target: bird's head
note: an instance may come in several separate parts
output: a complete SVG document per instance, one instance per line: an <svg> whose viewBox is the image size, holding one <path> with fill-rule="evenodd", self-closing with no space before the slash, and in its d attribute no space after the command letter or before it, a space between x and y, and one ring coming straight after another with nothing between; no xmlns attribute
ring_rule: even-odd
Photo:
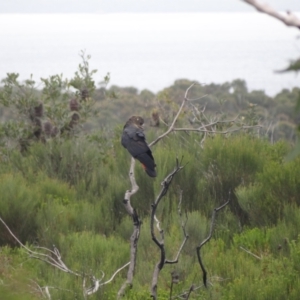
<svg viewBox="0 0 300 300"><path fill-rule="evenodd" d="M132 116L128 121L127 123L129 123L137 125L141 127L142 127L144 123L144 119L142 117L138 116Z"/></svg>

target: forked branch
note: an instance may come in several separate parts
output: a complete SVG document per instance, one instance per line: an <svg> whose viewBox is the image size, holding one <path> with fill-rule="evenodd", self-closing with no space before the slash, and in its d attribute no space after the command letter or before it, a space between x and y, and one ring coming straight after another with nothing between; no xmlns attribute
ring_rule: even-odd
<svg viewBox="0 0 300 300"><path fill-rule="evenodd" d="M101 282L103 279L105 274L103 272L103 275L101 279L96 279L93 275L92 280L93 284L92 285L90 288L86 289L84 287L85 295L89 296L97 292L101 286L105 285L111 282L118 273L130 264L130 262L129 262L123 266L115 271L115 272L111 277L110 279L105 282L101 283ZM85 279L84 282L83 287L85 284Z"/></svg>
<svg viewBox="0 0 300 300"><path fill-rule="evenodd" d="M196 83L192 83L187 89L185 93L184 98L171 124L166 131L149 144L149 148L154 145L167 136L169 133L178 131L189 132L199 132L204 134L203 137L204 140L207 134L221 134L225 135L239 131L253 129L259 129L263 127L260 125L250 125L240 124L238 117L230 120L223 120L219 119L215 120L210 120L204 113L206 105L200 112L195 105L192 104L192 101L201 100L204 96L196 99L190 99L188 96L189 92ZM198 120L202 124L198 127L176 127L176 123L179 117L182 112L184 107L188 103L190 104L197 115L201 115L205 120ZM228 124L232 125L226 130L218 130L215 128L219 125L228 125Z"/></svg>
<svg viewBox="0 0 300 300"><path fill-rule="evenodd" d="M195 84L196 83L192 83L187 89L185 93L185 95L180 107L171 124L167 130L166 132L165 132L157 138L152 142L149 144L149 148L157 143L171 132L175 130L174 129L176 122L182 111L187 101L189 101L188 94L190 90Z"/></svg>
<svg viewBox="0 0 300 300"><path fill-rule="evenodd" d="M156 265L153 273L151 289L151 296L153 299L157 299L157 287L158 277L160 272L164 266L165 263L172 264L177 263L179 255L182 249L188 238L184 229L184 235L185 235L184 239L176 256L175 260L168 260L166 259L164 243L164 233L163 229L161 229L159 220L156 216L156 212L159 204L163 197L165 196L174 177L183 167L179 165L178 159L177 158L176 166L174 170L165 178L161 184L162 186L161 190L155 201L152 205L151 218L150 223L150 227L152 239L158 247L160 251L160 261ZM156 236L155 232L154 223L156 223L156 226L160 234L160 239Z"/></svg>

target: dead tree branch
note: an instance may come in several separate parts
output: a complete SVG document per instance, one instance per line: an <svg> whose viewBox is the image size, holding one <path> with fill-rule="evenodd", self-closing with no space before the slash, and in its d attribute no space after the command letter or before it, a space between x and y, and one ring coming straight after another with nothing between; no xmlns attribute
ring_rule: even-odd
<svg viewBox="0 0 300 300"><path fill-rule="evenodd" d="M184 235L184 239L177 253L176 258L171 262L177 263L179 258L179 256L186 242L189 237L187 233L186 232L186 225L188 220L187 215L185 221L183 221L181 208L182 202L183 189L182 191L180 188L179 194L178 213L180 219L181 225L182 230ZM171 273L171 279L170 295L170 299L172 299L173 288L173 284L179 282L179 276L177 272L173 271ZM166 261L166 263L169 263L169 261Z"/></svg>
<svg viewBox="0 0 300 300"><path fill-rule="evenodd" d="M207 272L202 261L200 253L201 248L211 239L214 227L215 221L216 216L218 212L219 211L225 207L229 202L229 199L228 201L219 207L213 210L211 222L210 229L208 237L199 244L196 249L198 260L199 263L203 273L203 281L205 288L207 285Z"/></svg>
<svg viewBox="0 0 300 300"><path fill-rule="evenodd" d="M139 238L141 222L140 221L136 211L131 205L130 200L131 196L137 192L139 188L136 182L134 172L135 161L132 157L129 175L131 183L131 189L126 191L123 202L126 210L129 215L133 218L134 228L131 238L130 265L127 276L127 280L125 282L121 287L118 293L118 299L122 297L124 294L127 286L132 286L132 282L136 263L137 250L137 246ZM189 91L195 83L193 83L186 91L184 99L171 125L165 133L164 133L151 143L150 142L149 147L153 146L170 133L174 127L177 120L185 104L189 99L187 97ZM156 218L157 224L159 227L159 222ZM175 175L180 169L174 173ZM156 217L154 214L154 219Z"/></svg>
<svg viewBox="0 0 300 300"><path fill-rule="evenodd" d="M140 221L137 213L135 209L131 205L130 200L131 196L135 194L138 191L139 187L136 182L134 172L135 162L134 158L132 158L130 167L129 176L131 183L131 189L126 191L123 202L126 210L128 214L132 217L134 225L133 233L131 237L130 264L127 276L127 279L121 287L118 293L118 300L124 295L127 286L132 287L133 278L136 262L137 250L137 246L139 238L141 222ZM149 147L153 146L166 136L172 131L179 116L185 104L189 99L187 97L189 91L195 83L193 83L186 91L184 99L171 125L168 130L156 139L156 140L149 144ZM158 227L159 225L158 221L156 218L157 224ZM179 170L175 172L176 174Z"/></svg>
<svg viewBox="0 0 300 300"><path fill-rule="evenodd" d="M191 131L209 133L227 134L242 130L249 129L257 128L261 128L264 126L258 125L253 125L249 126L243 125L239 127L237 127L233 129L229 129L225 131L221 131L209 130L206 128L208 127L222 123L227 123L231 121L217 121L210 124L202 126L198 128L174 128L173 131Z"/></svg>
<svg viewBox="0 0 300 300"><path fill-rule="evenodd" d="M151 296L153 299L157 299L157 287L158 277L160 272L166 263L171 264L177 263L179 255L182 249L188 238L184 231L185 236L183 241L177 254L175 260L168 260L166 259L164 243L164 233L163 229L161 229L159 220L156 216L156 211L161 200L165 196L174 177L183 167L179 165L178 158L175 169L165 178L161 184L162 186L161 190L155 201L152 205L150 225L152 239L159 248L160 250L160 261L156 265L153 273L151 289ZM155 222L160 234L160 241L156 236L154 228L154 224Z"/></svg>
<svg viewBox="0 0 300 300"><path fill-rule="evenodd" d="M185 299L183 300L189 299L190 296L192 292L193 292L203 287L203 285L197 287L196 288L194 284L192 284L189 289L182 293L171 298L174 299Z"/></svg>
<svg viewBox="0 0 300 300"><path fill-rule="evenodd" d="M125 192L123 203L128 215L132 217L134 227L130 245L130 265L128 270L127 279L121 287L118 293L118 300L124 295L127 287L131 288L136 264L137 248L140 232L141 223L135 209L131 206L130 199L138 191L139 187L136 182L134 173L135 161L132 157L129 174L131 185L131 189ZM166 263L170 264L178 262L178 258L188 237L185 231L185 225L182 226L185 238L174 260L169 260L165 259L164 240L164 236L163 231L160 227L160 223L156 216L155 212L158 204L167 191L173 177L182 167L179 166L177 161L177 166L173 172L166 177L162 184L163 186L160 194L153 205L151 219L151 232L153 240L161 250L161 261L157 265L153 276L152 287L152 297L156 299L156 294L158 275L164 264ZM261 126L248 126L244 125L229 129L218 132L213 127L222 124L234 124L237 119L226 121L219 120L209 121L204 112L205 108L200 112L204 116L205 122L201 122L201 126L197 128L186 128L174 127L187 102L191 103L192 101L199 100L203 97L196 99L190 99L188 96L191 89L197 83L193 83L187 88L182 102L171 124L166 131L149 144L149 147L153 146L168 135L169 133L177 131L186 131L184 132L193 131L204 132L204 137L201 142L203 142L207 134L212 133L218 133L225 134L244 129L248 129L256 127L258 128ZM158 241L154 234L154 220L161 237L161 241ZM198 110L193 104L194 110Z"/></svg>
<svg viewBox="0 0 300 300"><path fill-rule="evenodd" d="M182 111L184 106L185 106L186 102L190 100L189 98L188 100L188 94L190 90L195 84L194 82L193 84L189 86L185 93L185 95L180 107L176 115L173 120L172 124L169 127L166 132L165 132L157 138L152 142L149 144L149 148L157 143L171 132L173 131L177 120Z"/></svg>
<svg viewBox="0 0 300 300"><path fill-rule="evenodd" d="M135 164L135 160L136 159L132 158L130 167L129 176L131 184L131 189L126 191L123 202L126 210L127 211L129 215L133 215L134 212L132 207L130 203L130 199L132 195L133 195L138 192L139 187L136 182L135 177L134 170Z"/></svg>
<svg viewBox="0 0 300 300"><path fill-rule="evenodd" d="M181 209L182 197L183 192L184 191L180 190L179 200L178 209L178 213L181 223L181 227L184 235L184 239L180 247L174 260L166 260L165 263L167 264L171 264L178 263L178 261L180 254L181 253L183 248L189 237L186 231L186 224L188 219L186 218L183 222Z"/></svg>
<svg viewBox="0 0 300 300"><path fill-rule="evenodd" d="M262 258L256 255L248 250L241 246L240 245L240 249L241 249L252 256L260 260L262 259Z"/></svg>
<svg viewBox="0 0 300 300"><path fill-rule="evenodd" d="M270 6L267 4L263 4L258 1L254 0L242 0L252 6L260 12L263 13L267 14L283 22L286 26L295 27L299 29L300 29L300 20L296 15L289 11L287 11L285 15L282 14L278 12Z"/></svg>
<svg viewBox="0 0 300 300"><path fill-rule="evenodd" d="M89 288L85 290L85 295L89 296L97 292L101 286L105 285L111 282L118 273L130 264L130 262L129 262L117 270L116 271L112 276L110 279L103 283L100 282L103 280L104 274L103 272L103 275L101 279L96 279L94 276L92 277L93 285Z"/></svg>
<svg viewBox="0 0 300 300"><path fill-rule="evenodd" d="M76 276L81 276L81 275L69 269L62 260L61 255L58 249L53 244L53 251L47 248L41 248L44 250L48 252L49 254L33 251L23 244L13 233L0 216L0 218L1 223L6 227L6 228L10 234L22 248L26 250L29 255L29 257L37 259L47 263L60 270L64 272L69 273Z"/></svg>
<svg viewBox="0 0 300 300"><path fill-rule="evenodd" d="M67 291L67 292L75 294L75 292L71 290L67 289L60 288L51 286L45 286L41 287L38 283L32 280L31 281L33 282L34 286L32 287L35 292L42 295L42 297L47 299L50 300L52 299L51 295L49 290L52 289L56 290Z"/></svg>
<svg viewBox="0 0 300 300"><path fill-rule="evenodd" d="M137 251L138 247L138 241L139 239L141 222L137 213L135 209L131 205L130 199L132 195L133 195L138 191L139 187L136 182L134 172L135 163L135 159L133 157L131 160L131 164L129 173L129 177L131 182L131 190L127 190L124 197L123 203L128 215L132 217L133 223L133 232L130 239L130 258L129 267L126 280L121 287L118 292L118 299L124 296L127 287L132 287L132 283L136 264Z"/></svg>
<svg viewBox="0 0 300 300"><path fill-rule="evenodd" d="M190 132L191 131L204 133L202 143L205 139L207 134L227 134L232 133L238 131L251 129L255 128L259 129L263 127L260 125L251 125L251 126L239 123L238 116L231 120L219 120L221 119L210 121L207 117L204 112L205 112L206 104L202 110L199 110L191 101L199 100L205 96L195 99L191 99L187 97L191 89L196 83L192 83L187 89L185 93L184 98L171 124L167 130L153 141L149 145L149 147L153 146L170 133L178 131ZM198 127L175 127L177 121L180 115L181 114L186 103L190 104L194 112L195 119L202 124ZM222 131L214 129L219 125L223 124L231 124L236 126L232 127ZM200 116L201 114L201 120L195 115Z"/></svg>
<svg viewBox="0 0 300 300"><path fill-rule="evenodd" d="M90 288L85 289L85 279L86 275L75 272L68 268L64 262L63 263L62 257L57 247L53 244L53 250L43 247L36 247L36 248L46 252L47 254L35 251L33 251L22 243L13 233L1 217L0 218L0 222L3 224L10 234L22 248L26 250L30 258L34 258L38 260L42 261L62 271L73 275L77 277L83 277L83 291L84 297L88 296L97 292L101 286L105 285L111 282L118 273L123 269L129 265L129 262L120 268L114 273L110 279L105 282L101 283L104 277L104 272L101 279L98 279L94 276L90 276L92 280L93 284ZM48 299L51 299L51 294L50 296L49 288L55 288L47 286L43 289L45 289L45 294ZM59 289L58 287L54 289Z"/></svg>
<svg viewBox="0 0 300 300"><path fill-rule="evenodd" d="M189 299L190 295L191 295L192 291L194 291L195 288L194 285L191 285L191 286L187 294L185 299Z"/></svg>

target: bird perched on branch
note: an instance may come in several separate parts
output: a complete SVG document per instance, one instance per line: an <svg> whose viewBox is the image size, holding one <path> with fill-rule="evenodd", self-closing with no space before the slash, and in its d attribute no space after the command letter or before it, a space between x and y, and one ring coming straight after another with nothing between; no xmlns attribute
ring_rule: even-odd
<svg viewBox="0 0 300 300"><path fill-rule="evenodd" d="M147 174L151 177L156 177L156 173L155 169L156 165L151 151L145 140L145 135L143 131L143 127L144 121L142 117L138 116L132 116L126 123L124 126L123 131L121 142L122 144L129 152L134 158L140 161Z"/></svg>

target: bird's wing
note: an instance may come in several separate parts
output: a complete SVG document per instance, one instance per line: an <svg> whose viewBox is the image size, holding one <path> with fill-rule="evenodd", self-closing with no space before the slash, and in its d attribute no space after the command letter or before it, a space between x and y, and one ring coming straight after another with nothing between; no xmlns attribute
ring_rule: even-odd
<svg viewBox="0 0 300 300"><path fill-rule="evenodd" d="M149 151L150 150L145 140L145 136L142 129L139 128L135 126L129 126L124 129L122 136L122 141L121 139L122 144L129 152L133 157L136 157L141 154Z"/></svg>
<svg viewBox="0 0 300 300"><path fill-rule="evenodd" d="M135 139L133 140L144 139L145 141L145 135L142 129L139 127L135 125L129 125L128 127L127 125L123 132L127 134L130 138Z"/></svg>

